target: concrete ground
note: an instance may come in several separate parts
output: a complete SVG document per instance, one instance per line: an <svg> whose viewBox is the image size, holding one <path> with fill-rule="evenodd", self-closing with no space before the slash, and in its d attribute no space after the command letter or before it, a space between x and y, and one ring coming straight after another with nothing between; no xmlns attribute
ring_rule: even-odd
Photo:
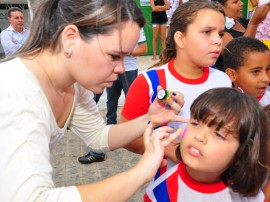
<svg viewBox="0 0 270 202"><path fill-rule="evenodd" d="M110 152L106 153L106 159L104 162L94 163L86 165L80 164L77 160L79 156L83 155L88 152L88 148L86 148L83 142L75 135L71 131L67 131L65 135L58 143L55 148L52 152L51 157L51 161L54 168L54 178L56 186L58 187L62 186L77 185L96 182L111 176L128 169L135 165L141 155L134 154L124 149L120 149ZM140 56L139 59L139 72L143 71L149 67L157 61L151 61L151 56ZM128 201L133 202L139 202L143 201L143 197L145 188L145 185L133 195L133 197ZM102 96L98 105L101 113L104 118L106 113L106 92ZM122 95L120 99L118 110L118 118L120 117L120 113L124 102L124 96Z"/></svg>

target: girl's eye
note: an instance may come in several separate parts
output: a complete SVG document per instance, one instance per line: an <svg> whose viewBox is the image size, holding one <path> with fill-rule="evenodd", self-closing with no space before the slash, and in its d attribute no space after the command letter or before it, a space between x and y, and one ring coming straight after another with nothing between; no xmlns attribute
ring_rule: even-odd
<svg viewBox="0 0 270 202"><path fill-rule="evenodd" d="M192 121L191 124L193 126L199 126L199 123L194 121Z"/></svg>
<svg viewBox="0 0 270 202"><path fill-rule="evenodd" d="M224 32L220 33L219 34L219 35L222 39L224 36Z"/></svg>
<svg viewBox="0 0 270 202"><path fill-rule="evenodd" d="M120 60L122 57L119 55L111 55L112 60Z"/></svg>
<svg viewBox="0 0 270 202"><path fill-rule="evenodd" d="M266 69L267 73L270 73L270 67L269 65Z"/></svg>
<svg viewBox="0 0 270 202"><path fill-rule="evenodd" d="M219 138L223 140L227 139L225 137L225 136L217 132L215 132L215 135Z"/></svg>
<svg viewBox="0 0 270 202"><path fill-rule="evenodd" d="M211 31L209 30L205 31L203 31L204 34L209 35Z"/></svg>

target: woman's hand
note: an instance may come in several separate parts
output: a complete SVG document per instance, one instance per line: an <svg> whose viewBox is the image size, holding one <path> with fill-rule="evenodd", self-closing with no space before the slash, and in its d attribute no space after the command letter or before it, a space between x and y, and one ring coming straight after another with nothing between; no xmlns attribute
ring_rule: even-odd
<svg viewBox="0 0 270 202"><path fill-rule="evenodd" d="M145 151L137 165L135 167L142 175L143 177L145 174L145 182L149 181L153 178L156 173L158 168L159 168L164 156L164 148L181 135L182 131L180 127L176 132L172 133L174 129L168 126L164 126L157 129L156 128L153 132L153 123L150 123L147 127L144 134L144 141Z"/></svg>
<svg viewBox="0 0 270 202"><path fill-rule="evenodd" d="M269 4L266 4L256 8L253 15L252 16L249 23L247 28L244 34L244 36L251 37L255 37L258 26L266 17L269 11Z"/></svg>
<svg viewBox="0 0 270 202"><path fill-rule="evenodd" d="M156 98L152 104L150 105L148 113L152 122L156 125L162 125L168 122L175 121L187 122L189 120L185 118L178 116L184 104L184 96L181 92L173 91L171 97L172 98L167 99L166 102L159 100ZM159 86L157 88L157 93L163 87Z"/></svg>
<svg viewBox="0 0 270 202"><path fill-rule="evenodd" d="M256 8L249 23L251 25L257 25L261 23L266 17L269 11L269 10L270 5L269 4L265 4L261 6Z"/></svg>

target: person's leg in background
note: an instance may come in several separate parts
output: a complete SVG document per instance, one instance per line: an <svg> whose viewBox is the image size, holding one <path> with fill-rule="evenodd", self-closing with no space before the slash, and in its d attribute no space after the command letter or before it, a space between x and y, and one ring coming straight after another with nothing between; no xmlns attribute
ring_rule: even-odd
<svg viewBox="0 0 270 202"><path fill-rule="evenodd" d="M107 93L107 112L106 116L107 120L107 124L116 124L117 122L117 116L118 102L122 92L122 88L126 97L126 95L130 86L137 76L138 72L138 69L135 70L127 71L123 74L121 74L119 75L117 80L113 83L112 87L106 89Z"/></svg>
<svg viewBox="0 0 270 202"><path fill-rule="evenodd" d="M107 103L106 101L107 107L107 114L106 112L107 125L112 124L116 124L117 122L117 114L118 102L120 95L121 97L122 86L120 81L120 77L124 76L124 74L120 74L118 77L118 79L113 83L112 87L106 89L107 95Z"/></svg>
<svg viewBox="0 0 270 202"><path fill-rule="evenodd" d="M160 36L162 48L164 50L166 47L166 36L167 28L167 24L163 24L165 25L160 25Z"/></svg>
<svg viewBox="0 0 270 202"><path fill-rule="evenodd" d="M124 72L126 73L124 74L119 76L121 77L119 77L122 85L125 96L127 95L128 90L132 83L136 78L138 74L138 69L134 70Z"/></svg>
<svg viewBox="0 0 270 202"><path fill-rule="evenodd" d="M94 151L90 149L88 153L84 155L79 157L78 160L80 163L85 164L89 164L95 162L101 162L105 160L105 155L104 153L100 153L94 152ZM102 93L98 94L94 94L94 99L97 104L99 100L102 94Z"/></svg>
<svg viewBox="0 0 270 202"><path fill-rule="evenodd" d="M159 34L160 28L160 26L155 24L153 26L153 39L152 44L153 48L152 46L153 50L153 58L151 59L156 60L157 58L157 47Z"/></svg>

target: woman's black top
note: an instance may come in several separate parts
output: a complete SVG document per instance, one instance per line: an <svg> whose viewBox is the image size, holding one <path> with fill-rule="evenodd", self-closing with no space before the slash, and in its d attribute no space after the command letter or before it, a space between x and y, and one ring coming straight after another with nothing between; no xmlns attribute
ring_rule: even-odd
<svg viewBox="0 0 270 202"><path fill-rule="evenodd" d="M167 16L165 11L160 11L162 12L152 12L152 23L157 24L166 24L168 20L167 17ZM154 4L157 6L160 5L158 6L163 6L165 5L164 0L154 0Z"/></svg>
<svg viewBox="0 0 270 202"><path fill-rule="evenodd" d="M244 35L244 32L240 32L233 29L226 29L225 27L226 32L227 32L234 38L240 37ZM216 62L215 67L220 70L224 72L225 70L223 63L223 57L224 56L220 55ZM241 19L243 18L239 19L239 21L244 28L246 29L249 21L245 19Z"/></svg>

